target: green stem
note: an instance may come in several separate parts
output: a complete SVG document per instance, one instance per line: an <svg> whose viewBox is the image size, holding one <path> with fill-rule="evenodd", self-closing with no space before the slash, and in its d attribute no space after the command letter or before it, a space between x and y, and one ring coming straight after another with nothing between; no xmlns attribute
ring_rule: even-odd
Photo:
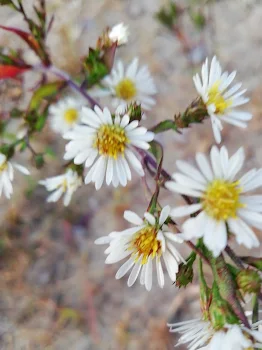
<svg viewBox="0 0 262 350"><path fill-rule="evenodd" d="M233 281L232 276L229 271L223 256L221 254L218 258L214 258L210 252L210 260L213 272L214 278L219 288L220 293L222 298L228 302L231 306L234 312L241 322L248 328L250 328L249 322L241 305L237 297L236 289L235 289Z"/></svg>
<svg viewBox="0 0 262 350"><path fill-rule="evenodd" d="M259 321L259 305L258 296L256 295L254 295L252 303L253 305L252 321L252 325L253 324Z"/></svg>

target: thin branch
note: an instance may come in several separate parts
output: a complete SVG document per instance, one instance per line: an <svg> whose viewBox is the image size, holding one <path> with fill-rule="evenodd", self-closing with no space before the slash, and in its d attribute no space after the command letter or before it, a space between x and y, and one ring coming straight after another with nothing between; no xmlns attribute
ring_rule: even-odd
<svg viewBox="0 0 262 350"><path fill-rule="evenodd" d="M244 269L245 267L240 257L238 257L232 249L231 249L228 245L225 249L226 252L231 259L236 265L238 267L241 269Z"/></svg>
<svg viewBox="0 0 262 350"><path fill-rule="evenodd" d="M190 241L186 241L185 243L200 256L202 260L206 262L210 267L211 265L211 263L210 262L202 252L199 248L198 248Z"/></svg>
<svg viewBox="0 0 262 350"><path fill-rule="evenodd" d="M67 73L53 66L48 66L50 67L41 67L46 71L52 73L61 79L67 82L69 86L84 96L89 102L92 108L96 105L101 108L101 107L97 101L92 97L84 90L83 91L82 87L76 84Z"/></svg>

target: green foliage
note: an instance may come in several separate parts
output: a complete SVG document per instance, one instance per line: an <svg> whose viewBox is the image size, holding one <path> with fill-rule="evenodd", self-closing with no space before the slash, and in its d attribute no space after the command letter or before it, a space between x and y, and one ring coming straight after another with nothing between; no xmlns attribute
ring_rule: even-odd
<svg viewBox="0 0 262 350"><path fill-rule="evenodd" d="M237 274L236 281L239 288L244 294L258 293L260 291L261 287L262 280L259 273L255 270L251 269L246 269L241 271Z"/></svg>
<svg viewBox="0 0 262 350"><path fill-rule="evenodd" d="M102 59L100 50L96 50L91 48L89 50L89 54L85 60L84 63L84 68L86 76L88 87L89 88L98 83L110 72Z"/></svg>
<svg viewBox="0 0 262 350"><path fill-rule="evenodd" d="M209 310L210 320L213 327L216 330L222 329L225 325L226 324L236 324L239 322L237 316L236 316L231 308L230 304L223 299L220 294L219 289L216 282L213 283L212 292L212 301Z"/></svg>
<svg viewBox="0 0 262 350"><path fill-rule="evenodd" d="M159 123L150 130L154 132L155 133L159 133L164 132L170 130L178 131L178 128L175 122L176 121L170 120L166 120Z"/></svg>
<svg viewBox="0 0 262 350"><path fill-rule="evenodd" d="M36 90L33 95L30 102L29 107L29 111L36 110L37 110L42 102L43 99L47 99L52 97L58 93L63 85L64 85L64 83L59 81L59 82L48 83L48 84L43 85Z"/></svg>
<svg viewBox="0 0 262 350"><path fill-rule="evenodd" d="M196 253L194 252L192 252L189 256L186 261L186 264L182 263L179 266L179 270L177 274L177 278L175 283L177 287L181 288L182 287L187 287L188 284L192 283L194 275L193 266L194 263L196 258Z"/></svg>
<svg viewBox="0 0 262 350"><path fill-rule="evenodd" d="M15 107L16 108L13 108L10 112L10 117L16 119L17 117L17 119L21 118L24 114L24 111L21 110Z"/></svg>
<svg viewBox="0 0 262 350"><path fill-rule="evenodd" d="M44 159L44 155L42 154L36 154L33 159L35 164L36 168L39 169L43 167L45 162Z"/></svg>
<svg viewBox="0 0 262 350"><path fill-rule="evenodd" d="M160 22L161 23L167 27L167 28L172 29L177 22L177 21L179 14L179 10L176 4L171 2L170 2L167 8L163 7L156 13L156 17Z"/></svg>
<svg viewBox="0 0 262 350"><path fill-rule="evenodd" d="M200 10L196 11L192 10L194 11L191 11L191 18L195 26L198 30L202 30L206 25L206 19L204 15Z"/></svg>

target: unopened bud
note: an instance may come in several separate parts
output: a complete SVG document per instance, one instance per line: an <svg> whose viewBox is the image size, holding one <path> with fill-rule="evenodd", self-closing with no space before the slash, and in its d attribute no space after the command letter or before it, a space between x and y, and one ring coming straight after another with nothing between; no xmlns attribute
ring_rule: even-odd
<svg viewBox="0 0 262 350"><path fill-rule="evenodd" d="M141 104L135 102L130 104L129 104L125 110L125 114L128 114L130 118L130 121L136 120L140 121L142 118L143 112L141 108Z"/></svg>
<svg viewBox="0 0 262 350"><path fill-rule="evenodd" d="M238 323L238 318L237 318L228 302L221 298L216 283L213 284L212 293L212 301L209 310L209 314L211 323L214 329L218 330L224 327L225 324L233 324Z"/></svg>
<svg viewBox="0 0 262 350"><path fill-rule="evenodd" d="M257 293L260 291L262 280L258 272L254 270L250 269L246 269L239 272L236 279L237 284L239 288L244 294L249 293Z"/></svg>
<svg viewBox="0 0 262 350"><path fill-rule="evenodd" d="M44 156L42 154L38 154L34 156L34 162L37 169L39 169L43 167L45 161L44 160Z"/></svg>
<svg viewBox="0 0 262 350"><path fill-rule="evenodd" d="M177 274L177 278L175 283L177 287L181 288L182 287L186 287L189 283L193 283L192 282L194 275L192 264L185 264L181 263L179 266L179 270Z"/></svg>

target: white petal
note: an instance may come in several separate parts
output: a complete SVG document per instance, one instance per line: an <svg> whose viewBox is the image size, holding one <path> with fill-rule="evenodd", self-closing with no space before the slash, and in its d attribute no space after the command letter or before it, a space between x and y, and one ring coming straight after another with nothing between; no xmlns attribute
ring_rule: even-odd
<svg viewBox="0 0 262 350"><path fill-rule="evenodd" d="M169 207L171 206L166 205L168 206L165 206L162 210L160 214L159 221L159 225L162 226L164 224L168 217L170 213L171 208Z"/></svg>
<svg viewBox="0 0 262 350"><path fill-rule="evenodd" d="M214 257L218 257L220 254L225 248L227 244L227 233L226 226L224 221L217 221L211 218L210 218L208 222L207 223L204 236L204 242L207 247L211 250L214 256Z"/></svg>
<svg viewBox="0 0 262 350"><path fill-rule="evenodd" d="M127 285L129 286L127 287L131 287L135 282L136 281L142 266L140 262L141 262L141 257L138 262L135 265L132 270L128 279Z"/></svg>
<svg viewBox="0 0 262 350"><path fill-rule="evenodd" d="M214 176L218 178L222 176L222 172L220 160L220 154L218 149L217 146L213 146L210 153L211 162L214 174L216 175Z"/></svg>
<svg viewBox="0 0 262 350"><path fill-rule="evenodd" d="M145 286L148 292L149 291L150 291L152 287L152 261L151 257L149 257L147 263L146 262L145 275Z"/></svg>
<svg viewBox="0 0 262 350"><path fill-rule="evenodd" d="M28 169L16 163L13 163L13 166L18 170L24 174L26 175L30 175L30 173Z"/></svg>
<svg viewBox="0 0 262 350"><path fill-rule="evenodd" d="M204 195L199 191L193 190L191 189L176 183L173 181L168 181L165 183L165 187L170 190L174 192L180 193L186 195L198 198L200 198Z"/></svg>
<svg viewBox="0 0 262 350"><path fill-rule="evenodd" d="M133 258L134 257L131 257L120 267L115 276L116 279L120 279L121 278L131 269L135 262Z"/></svg>
<svg viewBox="0 0 262 350"><path fill-rule="evenodd" d="M126 210L124 213L124 216L125 220L135 225L143 225L143 220L135 213L131 211Z"/></svg>
<svg viewBox="0 0 262 350"><path fill-rule="evenodd" d="M196 204L194 204L190 205L177 207L172 209L170 213L171 216L175 218L180 217L182 217L195 213L202 208L202 204L200 203Z"/></svg>
<svg viewBox="0 0 262 350"><path fill-rule="evenodd" d="M206 180L202 174L194 167L186 162L180 160L176 162L176 164L179 170L183 172L186 175L194 179L194 180L203 184L206 184Z"/></svg>
<svg viewBox="0 0 262 350"><path fill-rule="evenodd" d="M149 223L150 224L153 226L156 224L156 220L154 216L150 213L149 212L145 212L144 215L145 218Z"/></svg>
<svg viewBox="0 0 262 350"><path fill-rule="evenodd" d="M164 287L164 275L162 265L160 259L156 259L156 263L157 277L159 286L162 288Z"/></svg>
<svg viewBox="0 0 262 350"><path fill-rule="evenodd" d="M206 157L203 153L197 153L196 158L197 163L200 169L203 174L207 179L207 180L211 181L213 178L213 174L210 166L208 161Z"/></svg>

